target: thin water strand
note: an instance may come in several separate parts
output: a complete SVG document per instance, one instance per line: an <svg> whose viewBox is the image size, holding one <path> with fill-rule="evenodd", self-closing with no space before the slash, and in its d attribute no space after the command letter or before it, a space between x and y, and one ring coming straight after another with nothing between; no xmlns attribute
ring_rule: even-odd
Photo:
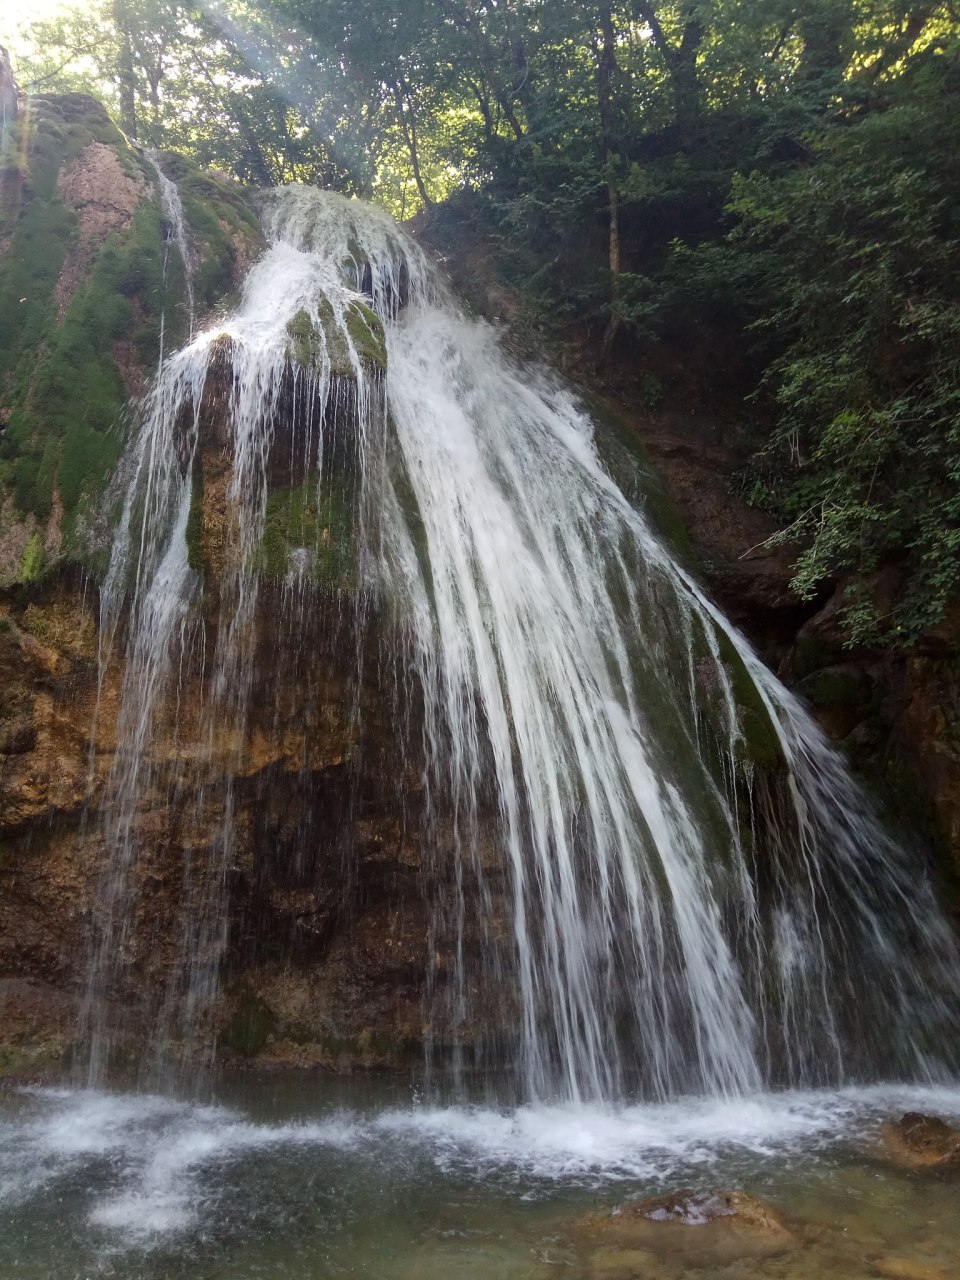
<svg viewBox="0 0 960 1280"><path fill-rule="evenodd" d="M194 271L194 262L189 240L186 217L178 185L163 172L160 153L148 149L143 154L155 172L159 186L161 209L169 228L165 241L163 265L163 279L166 284L168 270L169 248L171 243L176 246L184 271L184 285L187 301L188 339L193 339L196 306L193 281ZM161 349L159 361L162 366L163 360L163 340L165 314L161 313Z"/></svg>

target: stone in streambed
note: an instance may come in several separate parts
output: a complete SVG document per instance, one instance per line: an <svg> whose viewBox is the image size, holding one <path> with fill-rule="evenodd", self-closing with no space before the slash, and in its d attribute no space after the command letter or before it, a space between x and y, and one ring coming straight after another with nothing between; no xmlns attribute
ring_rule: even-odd
<svg viewBox="0 0 960 1280"><path fill-rule="evenodd" d="M635 1274L643 1275L642 1253L685 1267L723 1266L743 1258L769 1257L796 1247L799 1242L778 1210L741 1191L701 1192L685 1189L655 1197L623 1204L611 1212L592 1215L578 1225L581 1234L602 1239L607 1252L596 1253L590 1262L596 1276L618 1280L627 1272L617 1270L616 1252L638 1251L641 1257L631 1260L622 1255L622 1266L636 1265Z"/></svg>
<svg viewBox="0 0 960 1280"><path fill-rule="evenodd" d="M873 1272L886 1280L950 1280L947 1271L940 1267L904 1258L886 1257L873 1262Z"/></svg>
<svg viewBox="0 0 960 1280"><path fill-rule="evenodd" d="M916 1113L906 1113L899 1122L886 1122L881 1129L882 1152L886 1157L902 1167L911 1169L930 1168L947 1168L960 1170L960 1129L952 1127L938 1118Z"/></svg>
<svg viewBox="0 0 960 1280"><path fill-rule="evenodd" d="M590 1254L587 1261L586 1280L651 1280L662 1280L664 1273L661 1259L655 1254L647 1250L604 1247Z"/></svg>

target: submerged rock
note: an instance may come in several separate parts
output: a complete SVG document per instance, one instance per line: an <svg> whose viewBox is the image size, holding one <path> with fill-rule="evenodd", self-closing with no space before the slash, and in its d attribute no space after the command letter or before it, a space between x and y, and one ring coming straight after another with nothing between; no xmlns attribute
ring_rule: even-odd
<svg viewBox="0 0 960 1280"><path fill-rule="evenodd" d="M901 1257L884 1257L874 1262L873 1269L876 1275L887 1280L949 1280L948 1273L941 1267Z"/></svg>
<svg viewBox="0 0 960 1280"><path fill-rule="evenodd" d="M579 1224L582 1234L603 1239L604 1247L590 1258L591 1275L613 1277L627 1273L645 1253L682 1267L723 1266L742 1258L771 1256L796 1247L799 1241L777 1209L742 1191L701 1192L684 1188L664 1195L626 1203L607 1213L593 1215Z"/></svg>
<svg viewBox="0 0 960 1280"><path fill-rule="evenodd" d="M890 1122L882 1125L881 1134L884 1154L895 1163L907 1168L929 1168L948 1167L960 1169L960 1129L954 1128L938 1118L910 1112L905 1114L898 1122Z"/></svg>
<svg viewBox="0 0 960 1280"><path fill-rule="evenodd" d="M659 1280L663 1274L662 1263L656 1254L646 1250L612 1247L604 1247L591 1254L588 1260L586 1274L587 1280L648 1280Z"/></svg>

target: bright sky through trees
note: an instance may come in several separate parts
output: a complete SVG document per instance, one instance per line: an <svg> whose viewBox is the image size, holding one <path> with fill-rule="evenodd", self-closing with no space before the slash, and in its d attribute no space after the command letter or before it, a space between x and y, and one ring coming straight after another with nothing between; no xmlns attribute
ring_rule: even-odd
<svg viewBox="0 0 960 1280"><path fill-rule="evenodd" d="M18 30L30 22L48 19L63 9L83 7L83 0L0 0L0 42L8 46L18 44Z"/></svg>

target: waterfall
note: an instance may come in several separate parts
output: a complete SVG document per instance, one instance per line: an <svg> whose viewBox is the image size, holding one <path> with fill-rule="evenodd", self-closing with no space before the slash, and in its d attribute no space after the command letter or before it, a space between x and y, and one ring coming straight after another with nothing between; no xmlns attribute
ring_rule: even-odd
<svg viewBox="0 0 960 1280"><path fill-rule="evenodd" d="M815 1085L888 1076L926 1080L955 1069L960 971L955 944L922 868L881 829L839 757L699 587L603 465L590 416L549 373L511 361L488 325L463 316L419 247L380 210L296 185L266 196L263 215L270 248L250 273L237 311L167 359L142 407L127 494L103 594L101 648L105 670L128 618L117 754L102 813L106 858L85 1011L95 1079L109 1057L111 1005L136 910L137 866L146 855L135 817L143 795L160 789L176 807L188 773L206 780L184 841L184 907L157 1041L202 1042L225 951L229 871L236 854L236 780L245 772L271 491L278 485L328 511L348 509L353 569L336 580L339 616L353 619L358 687L363 633L377 625L399 712L397 758L416 770L425 804L421 842L445 889L433 903L426 978L427 1060L464 1073L493 1067L517 1096L583 1098L745 1093L767 1085ZM283 561L280 611L306 629L333 517ZM219 558L216 597L204 599L196 562L198 491L217 481L221 524L203 534ZM157 729L173 704L186 748L177 758L156 753ZM203 705L181 705L191 662L204 670ZM326 654L301 652L302 671Z"/></svg>

